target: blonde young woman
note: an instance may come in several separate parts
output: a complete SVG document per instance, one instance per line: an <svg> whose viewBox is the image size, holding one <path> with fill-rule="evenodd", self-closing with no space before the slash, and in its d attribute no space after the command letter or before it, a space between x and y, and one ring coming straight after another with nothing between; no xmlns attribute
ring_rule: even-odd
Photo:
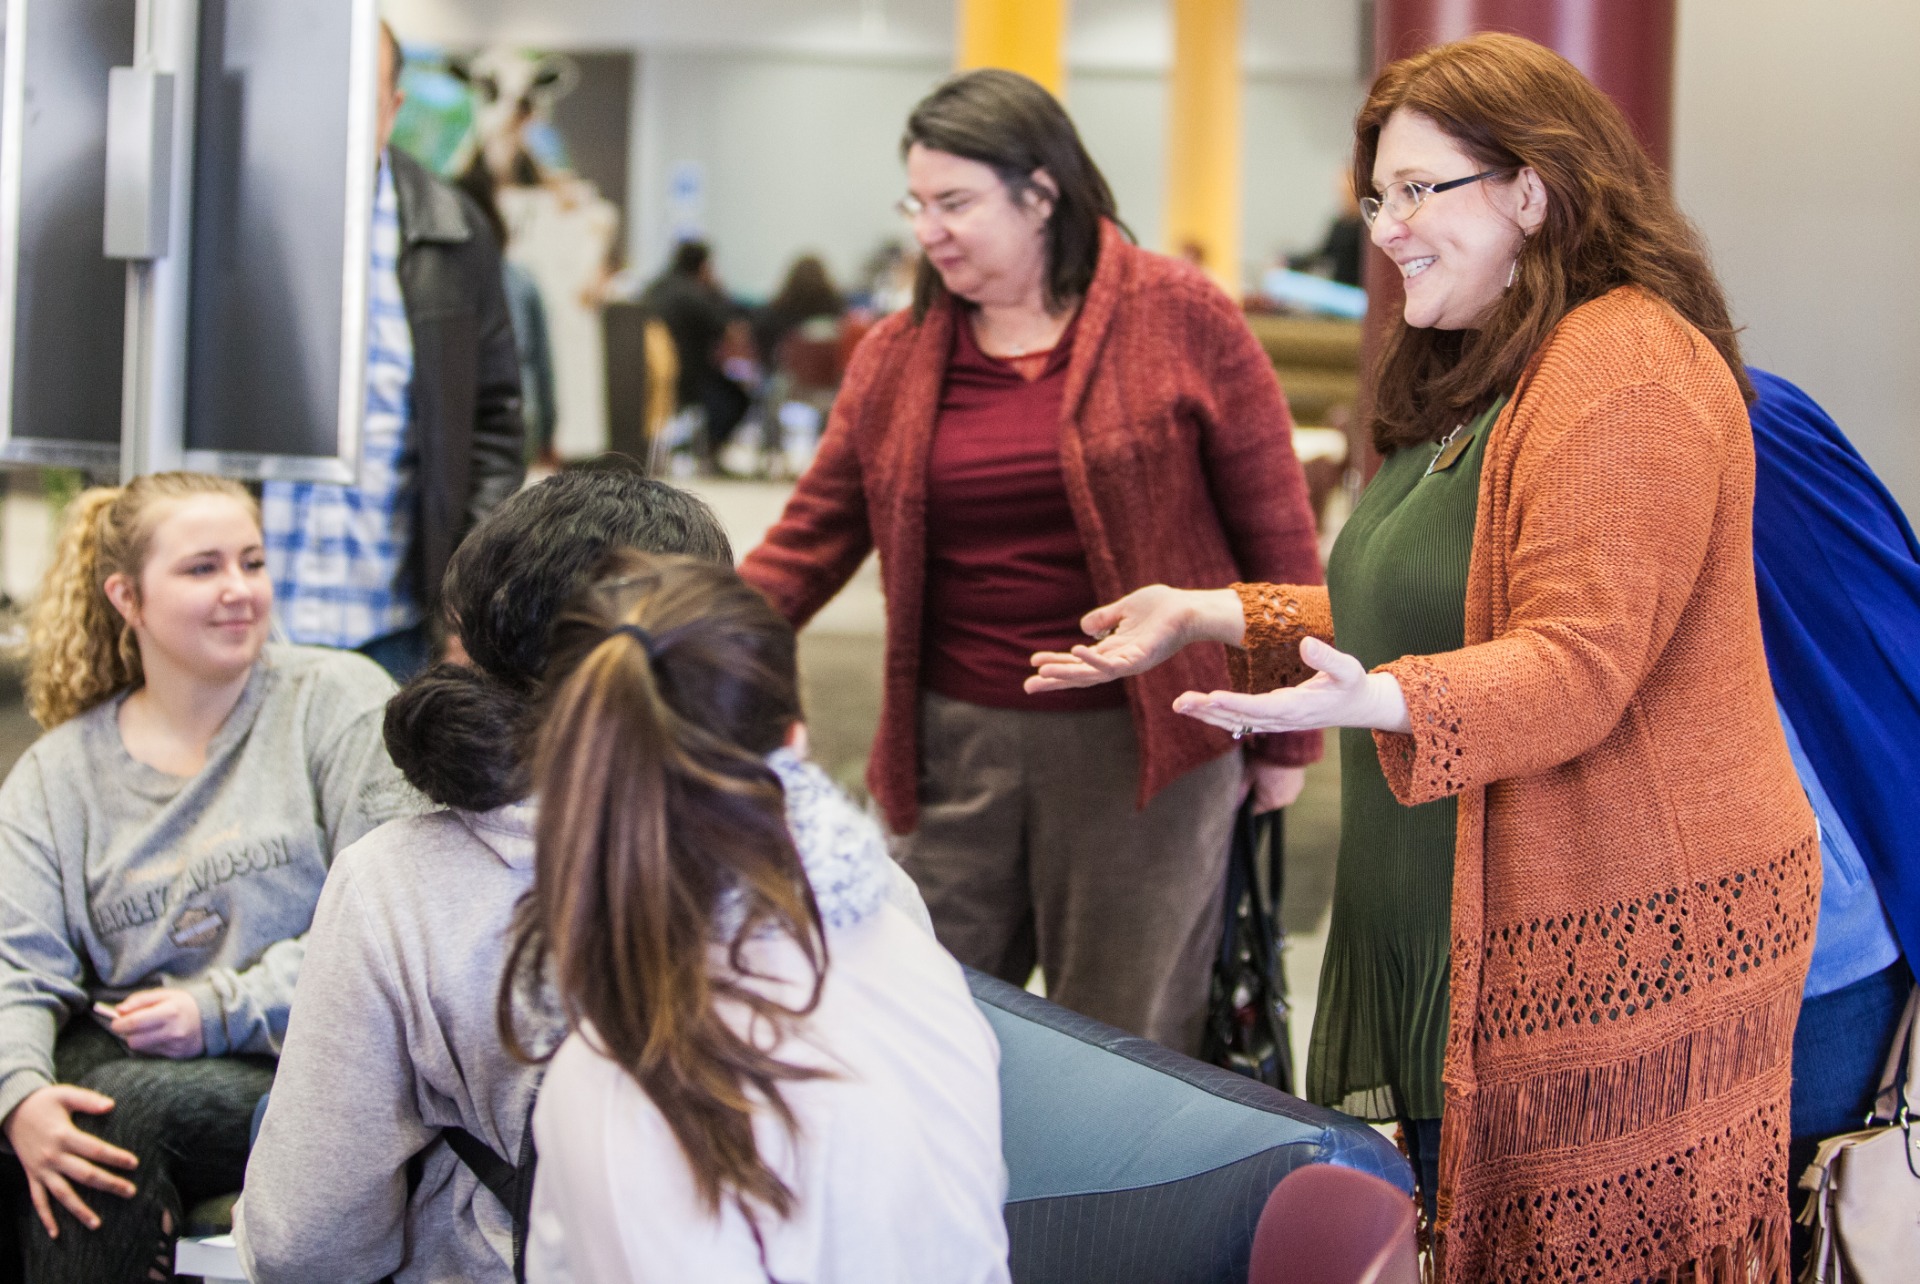
<svg viewBox="0 0 1920 1284"><path fill-rule="evenodd" d="M310 917L333 854L378 824L418 806L385 754L380 721L393 684L373 662L352 653L265 644L272 600L257 506L240 485L208 476L171 472L84 494L76 501L32 618L28 705L46 730L0 790L0 1113L17 1166L5 1165L6 1189L30 1280L106 1284L171 1277L172 1239L192 1203L240 1186L254 1104L270 1086Z"/></svg>

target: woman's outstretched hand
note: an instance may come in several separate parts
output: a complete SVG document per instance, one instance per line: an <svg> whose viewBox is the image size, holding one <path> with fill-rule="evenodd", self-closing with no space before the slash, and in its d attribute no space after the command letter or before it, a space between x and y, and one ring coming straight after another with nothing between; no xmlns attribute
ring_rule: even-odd
<svg viewBox="0 0 1920 1284"><path fill-rule="evenodd" d="M1092 686L1149 671L1192 642L1217 641L1238 644L1244 636L1244 616L1238 596L1231 590L1182 590L1152 584L1083 616L1080 627L1096 641L1064 652L1036 652L1031 658L1037 673L1024 681L1025 692L1035 694Z"/></svg>
<svg viewBox="0 0 1920 1284"><path fill-rule="evenodd" d="M1389 674L1369 674L1359 660L1311 637L1301 643L1301 659L1317 673L1300 685L1260 694L1244 694L1227 691L1185 693L1173 702L1175 711L1227 730L1260 733L1286 732L1349 727L1405 732L1411 728L1404 696L1397 680Z"/></svg>

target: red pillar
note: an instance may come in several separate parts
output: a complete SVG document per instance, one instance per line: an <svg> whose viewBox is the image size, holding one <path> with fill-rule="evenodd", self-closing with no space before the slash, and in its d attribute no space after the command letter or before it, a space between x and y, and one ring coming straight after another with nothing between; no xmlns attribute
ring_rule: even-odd
<svg viewBox="0 0 1920 1284"><path fill-rule="evenodd" d="M1374 70L1431 46L1488 31L1510 32L1537 41L1566 57L1619 105L1653 160L1664 169L1670 159L1676 0L1375 0ZM1369 367L1383 323L1400 309L1403 298L1399 276L1379 253L1367 254L1365 277L1369 294L1369 316L1363 348L1363 367ZM1368 397L1363 380L1363 412Z"/></svg>
<svg viewBox="0 0 1920 1284"><path fill-rule="evenodd" d="M1653 160L1664 168L1669 161L1676 12L1676 0L1377 0L1374 49L1377 68L1431 46L1488 31L1511 32L1539 42L1566 57L1622 108Z"/></svg>

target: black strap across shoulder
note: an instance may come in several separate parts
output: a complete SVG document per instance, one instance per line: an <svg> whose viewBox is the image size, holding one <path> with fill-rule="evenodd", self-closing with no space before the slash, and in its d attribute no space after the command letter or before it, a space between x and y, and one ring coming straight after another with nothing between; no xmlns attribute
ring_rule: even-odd
<svg viewBox="0 0 1920 1284"><path fill-rule="evenodd" d="M523 1130L519 1163L509 1163L484 1142L463 1128L451 1127L442 1130L442 1136L456 1155L500 1202L510 1215L513 1231L513 1265L516 1284L526 1284L526 1249L537 1160L537 1152L530 1108Z"/></svg>
<svg viewBox="0 0 1920 1284"><path fill-rule="evenodd" d="M521 1181L520 1170L496 1153L490 1146L460 1126L442 1129L441 1137L481 1183L498 1198L510 1212L514 1211Z"/></svg>
<svg viewBox="0 0 1920 1284"><path fill-rule="evenodd" d="M526 1249L537 1161L531 1104L522 1134L519 1162L511 1163L469 1131L456 1125L441 1129L440 1136L459 1159L508 1211L513 1229L513 1265L515 1284L526 1284ZM420 1185L424 1170L424 1158L431 1145L415 1155L408 1165L409 1195Z"/></svg>

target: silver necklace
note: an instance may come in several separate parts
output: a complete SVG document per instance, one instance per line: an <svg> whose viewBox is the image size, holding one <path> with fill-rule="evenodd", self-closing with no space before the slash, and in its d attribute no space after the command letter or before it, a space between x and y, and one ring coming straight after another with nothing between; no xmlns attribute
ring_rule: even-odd
<svg viewBox="0 0 1920 1284"><path fill-rule="evenodd" d="M1009 343L1004 346L1002 353L1003 357L1020 358L1026 356L1035 341L1025 341L1018 343Z"/></svg>
<svg viewBox="0 0 1920 1284"><path fill-rule="evenodd" d="M1001 351L986 354L1001 359L1025 357L1040 340L1033 339L1015 343L1003 343L995 336L996 341L994 345ZM975 340L984 352L988 345L982 339L979 326L975 326ZM1049 329L1054 319L1049 316Z"/></svg>

